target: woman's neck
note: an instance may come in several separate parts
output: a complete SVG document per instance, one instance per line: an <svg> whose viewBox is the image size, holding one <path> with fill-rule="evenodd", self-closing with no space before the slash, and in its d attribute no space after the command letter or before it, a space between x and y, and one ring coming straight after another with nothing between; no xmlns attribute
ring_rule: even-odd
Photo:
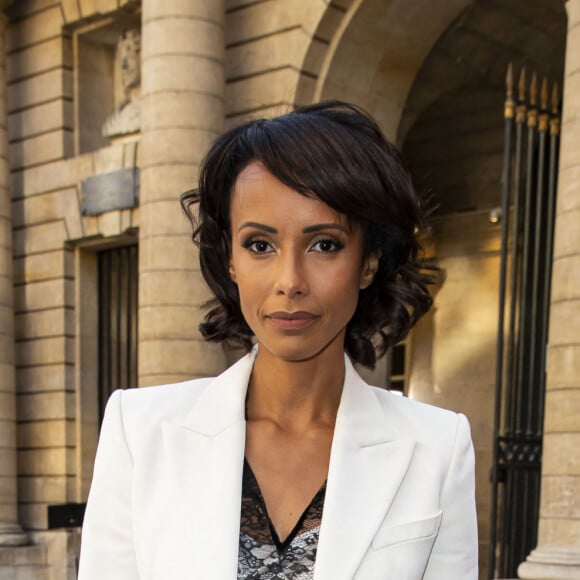
<svg viewBox="0 0 580 580"><path fill-rule="evenodd" d="M342 391L345 372L344 353L324 353L307 361L287 361L279 359L264 349L259 349L256 358L248 391L247 411L249 419L266 419L274 422L284 429L295 430L308 429L314 424L334 425Z"/></svg>

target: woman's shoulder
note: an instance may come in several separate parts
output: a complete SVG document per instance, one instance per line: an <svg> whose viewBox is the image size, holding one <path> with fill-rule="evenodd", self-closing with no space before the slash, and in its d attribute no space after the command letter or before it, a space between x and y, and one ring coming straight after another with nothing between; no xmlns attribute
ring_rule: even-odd
<svg viewBox="0 0 580 580"><path fill-rule="evenodd" d="M464 432L468 437L470 436L468 419L462 414L451 410L438 407L428 403L419 401L376 387L369 386L385 414L386 418L394 428L402 433L407 432L412 433L417 438L428 442L436 441L440 443L443 439L448 439L450 443L454 441L460 432Z"/></svg>
<svg viewBox="0 0 580 580"><path fill-rule="evenodd" d="M137 418L139 422L161 421L167 418L176 419L188 412L215 378L210 377L169 384L136 388L119 389L112 394L111 400L118 397L122 415L124 421L132 421Z"/></svg>

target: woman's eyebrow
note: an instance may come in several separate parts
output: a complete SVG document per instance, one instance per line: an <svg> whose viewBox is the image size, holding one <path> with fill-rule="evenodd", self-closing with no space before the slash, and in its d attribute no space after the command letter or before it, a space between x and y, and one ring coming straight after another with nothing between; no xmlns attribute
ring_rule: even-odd
<svg viewBox="0 0 580 580"><path fill-rule="evenodd" d="M341 224L332 222L333 223L325 223L308 226L302 229L302 232L306 234L311 233L315 233L319 231L331 229L336 229L344 232L349 234L349 229Z"/></svg>
<svg viewBox="0 0 580 580"><path fill-rule="evenodd" d="M246 228L250 227L255 228L261 230L265 232L274 234L279 233L277 229L267 225L256 222L249 221L241 224L238 229L238 232Z"/></svg>
<svg viewBox="0 0 580 580"><path fill-rule="evenodd" d="M328 223L314 224L303 228L301 233L308 234L331 229L335 229L349 234L349 229L341 224L333 222ZM274 227L259 223L260 222L247 221L240 225L237 230L238 232L246 228L255 228L268 233L277 234L278 230Z"/></svg>

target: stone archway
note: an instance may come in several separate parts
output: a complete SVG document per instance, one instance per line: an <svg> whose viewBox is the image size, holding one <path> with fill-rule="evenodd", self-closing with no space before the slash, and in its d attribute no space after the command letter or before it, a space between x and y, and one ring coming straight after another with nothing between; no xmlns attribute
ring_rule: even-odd
<svg viewBox="0 0 580 580"><path fill-rule="evenodd" d="M314 43L305 60L312 62L317 53L317 75L314 83L309 79L311 87L308 91L306 79L300 86L298 92L305 101L338 98L361 105L376 117L387 134L394 140L406 100L418 72L433 45L459 13L474 0L455 0L442 3L434 14L427 0L346 0L330 5L322 19L314 38L326 38L324 49Z"/></svg>
<svg viewBox="0 0 580 580"><path fill-rule="evenodd" d="M493 422L494 384L500 232L489 220L489 211L500 205L503 140L503 105L507 64L512 61L517 71L523 66L562 84L567 19L563 4L549 0L539 0L532 10L519 0L477 1L465 9L436 42L417 74L408 96L396 136L409 163L418 189L430 193L439 210L434 225L437 258L448 274L447 282L436 298L436 312L431 327L419 326L415 336L417 348L427 349L424 343L430 344L431 360L417 359L415 395L423 400L462 410L471 418L477 461L481 578L487 577L490 528L489 516L490 492L488 475L492 465L493 447L492 427Z"/></svg>
<svg viewBox="0 0 580 580"><path fill-rule="evenodd" d="M323 56L319 55L319 71L310 99L340 98L361 105L377 118L387 135L402 148L411 166L419 189L431 194L440 208L434 227L436 254L448 271L448 280L436 299L436 309L415 330L411 344L412 367L409 393L416 398L467 413L472 423L478 466L478 501L480 525L481 579L487 576L489 521L489 472L492 457L493 375L496 335L499 231L488 219L489 210L499 204L502 142L502 117L506 66L511 60L517 70L523 65L558 82L562 79L567 20L562 2L539 0L531 11L529 3L519 0L448 0L438 3L437 10L422 0L365 0L340 3L344 8L340 18L335 18L331 35L328 21L323 29L330 39Z"/></svg>

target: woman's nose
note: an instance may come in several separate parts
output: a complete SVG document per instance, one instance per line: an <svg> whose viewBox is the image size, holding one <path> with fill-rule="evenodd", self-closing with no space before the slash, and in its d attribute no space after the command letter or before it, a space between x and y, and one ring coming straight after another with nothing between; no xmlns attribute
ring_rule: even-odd
<svg viewBox="0 0 580 580"><path fill-rule="evenodd" d="M291 297L308 293L308 283L305 268L301 257L289 252L278 257L277 264L275 286L275 290L277 294L284 295Z"/></svg>

